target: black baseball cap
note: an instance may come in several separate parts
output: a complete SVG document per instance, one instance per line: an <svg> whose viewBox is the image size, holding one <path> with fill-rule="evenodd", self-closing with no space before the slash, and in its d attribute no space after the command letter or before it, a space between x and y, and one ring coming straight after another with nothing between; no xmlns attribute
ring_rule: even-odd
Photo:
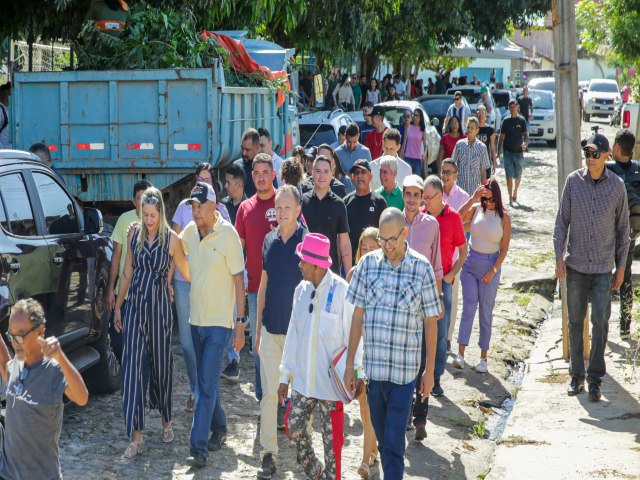
<svg viewBox="0 0 640 480"><path fill-rule="evenodd" d="M588 138L582 140L581 145L583 149L590 147L594 149L599 152L609 152L610 147L608 139L602 134L595 133Z"/></svg>
<svg viewBox="0 0 640 480"><path fill-rule="evenodd" d="M383 116L385 115L385 111L383 107L379 106L374 106L374 107L371 113L372 116Z"/></svg>
<svg viewBox="0 0 640 480"><path fill-rule="evenodd" d="M207 201L216 202L216 196L212 186L202 182L197 182L191 192L190 198L186 203L190 205L195 202L202 204L206 203Z"/></svg>
<svg viewBox="0 0 640 480"><path fill-rule="evenodd" d="M356 169L360 168L368 171L371 172L371 169L369 161L365 159L360 159L355 162L349 171L350 174L354 173Z"/></svg>

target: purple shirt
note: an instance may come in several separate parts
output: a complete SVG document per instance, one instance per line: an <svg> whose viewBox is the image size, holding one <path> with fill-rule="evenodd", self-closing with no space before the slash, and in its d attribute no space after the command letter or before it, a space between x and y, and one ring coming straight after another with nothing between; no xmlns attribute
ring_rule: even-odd
<svg viewBox="0 0 640 480"><path fill-rule="evenodd" d="M440 236L440 231L438 221L430 215L418 211L413 223L409 223L405 213L405 224L408 229L407 242L409 247L426 257L433 268L436 280L442 279L443 273L441 259Z"/></svg>
<svg viewBox="0 0 640 480"><path fill-rule="evenodd" d="M455 183L454 183L448 195L443 190L443 200L447 203L457 211L467 202L470 197L470 195L462 189Z"/></svg>
<svg viewBox="0 0 640 480"><path fill-rule="evenodd" d="M187 225L193 221L191 206L186 203L188 199L185 199L180 202L172 219L172 223L179 225L182 232ZM216 208L225 220L230 221L228 211L224 205L219 204ZM175 270L174 278L179 281L186 281L177 268Z"/></svg>

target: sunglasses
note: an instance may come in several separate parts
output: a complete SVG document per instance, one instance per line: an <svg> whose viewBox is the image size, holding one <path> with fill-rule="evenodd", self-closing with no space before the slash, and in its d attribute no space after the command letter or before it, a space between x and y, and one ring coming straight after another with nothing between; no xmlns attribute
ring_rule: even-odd
<svg viewBox="0 0 640 480"><path fill-rule="evenodd" d="M314 309L314 306L312 302L309 306L308 311L310 314L313 313ZM314 299L316 294L316 290L314 290L311 294L311 300L313 300Z"/></svg>
<svg viewBox="0 0 640 480"><path fill-rule="evenodd" d="M441 173L444 176L450 176L458 172L451 170L442 170Z"/></svg>
<svg viewBox="0 0 640 480"><path fill-rule="evenodd" d="M20 374L19 378L19 382L16 387L16 392L17 396L21 396L24 392L24 383L23 383L28 377L29 373L29 369L25 368L23 368Z"/></svg>
<svg viewBox="0 0 640 480"><path fill-rule="evenodd" d="M143 205L144 204L148 204L157 205L160 201L157 197L142 195L141 200Z"/></svg>
<svg viewBox="0 0 640 480"><path fill-rule="evenodd" d="M587 158L593 158L595 159L599 157L601 153L602 152L597 151L593 151L586 149L583 150L586 159Z"/></svg>
<svg viewBox="0 0 640 480"><path fill-rule="evenodd" d="M496 201L494 197L484 197L483 200L487 203L495 203Z"/></svg>
<svg viewBox="0 0 640 480"><path fill-rule="evenodd" d="M40 325L37 325L32 327L29 331L22 335L14 335L7 331L6 334L7 339L12 343L20 344L20 345L24 343L24 341L25 337L36 330L39 326Z"/></svg>

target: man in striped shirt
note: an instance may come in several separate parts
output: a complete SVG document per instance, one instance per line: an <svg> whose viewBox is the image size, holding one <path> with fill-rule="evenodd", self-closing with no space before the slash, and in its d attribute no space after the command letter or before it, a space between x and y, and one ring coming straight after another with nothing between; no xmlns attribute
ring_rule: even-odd
<svg viewBox="0 0 640 480"><path fill-rule="evenodd" d="M455 146L452 157L458 168L458 172L457 185L466 192L474 192L486 179L486 170L491 167L486 146L476 138L479 131L479 121L475 116L468 119L467 132L467 138L460 140Z"/></svg>

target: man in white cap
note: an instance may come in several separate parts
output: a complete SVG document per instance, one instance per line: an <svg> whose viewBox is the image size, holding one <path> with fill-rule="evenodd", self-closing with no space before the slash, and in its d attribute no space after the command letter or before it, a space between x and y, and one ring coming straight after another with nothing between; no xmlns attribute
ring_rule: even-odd
<svg viewBox="0 0 640 480"><path fill-rule="evenodd" d="M286 400L290 382L292 387L288 427L289 436L296 446L298 458L308 478L314 480L322 478L341 479L341 451L344 439L344 416L343 405L335 391L327 372L333 357L348 341L354 307L345 300L348 285L346 281L331 271L330 241L323 234L311 233L306 235L297 248L303 280L296 288L293 299L293 307L280 368L281 376L278 394L282 405ZM320 410L325 458L325 468L315 455L307 425L315 408ZM351 368L361 366L362 349L357 350Z"/></svg>

